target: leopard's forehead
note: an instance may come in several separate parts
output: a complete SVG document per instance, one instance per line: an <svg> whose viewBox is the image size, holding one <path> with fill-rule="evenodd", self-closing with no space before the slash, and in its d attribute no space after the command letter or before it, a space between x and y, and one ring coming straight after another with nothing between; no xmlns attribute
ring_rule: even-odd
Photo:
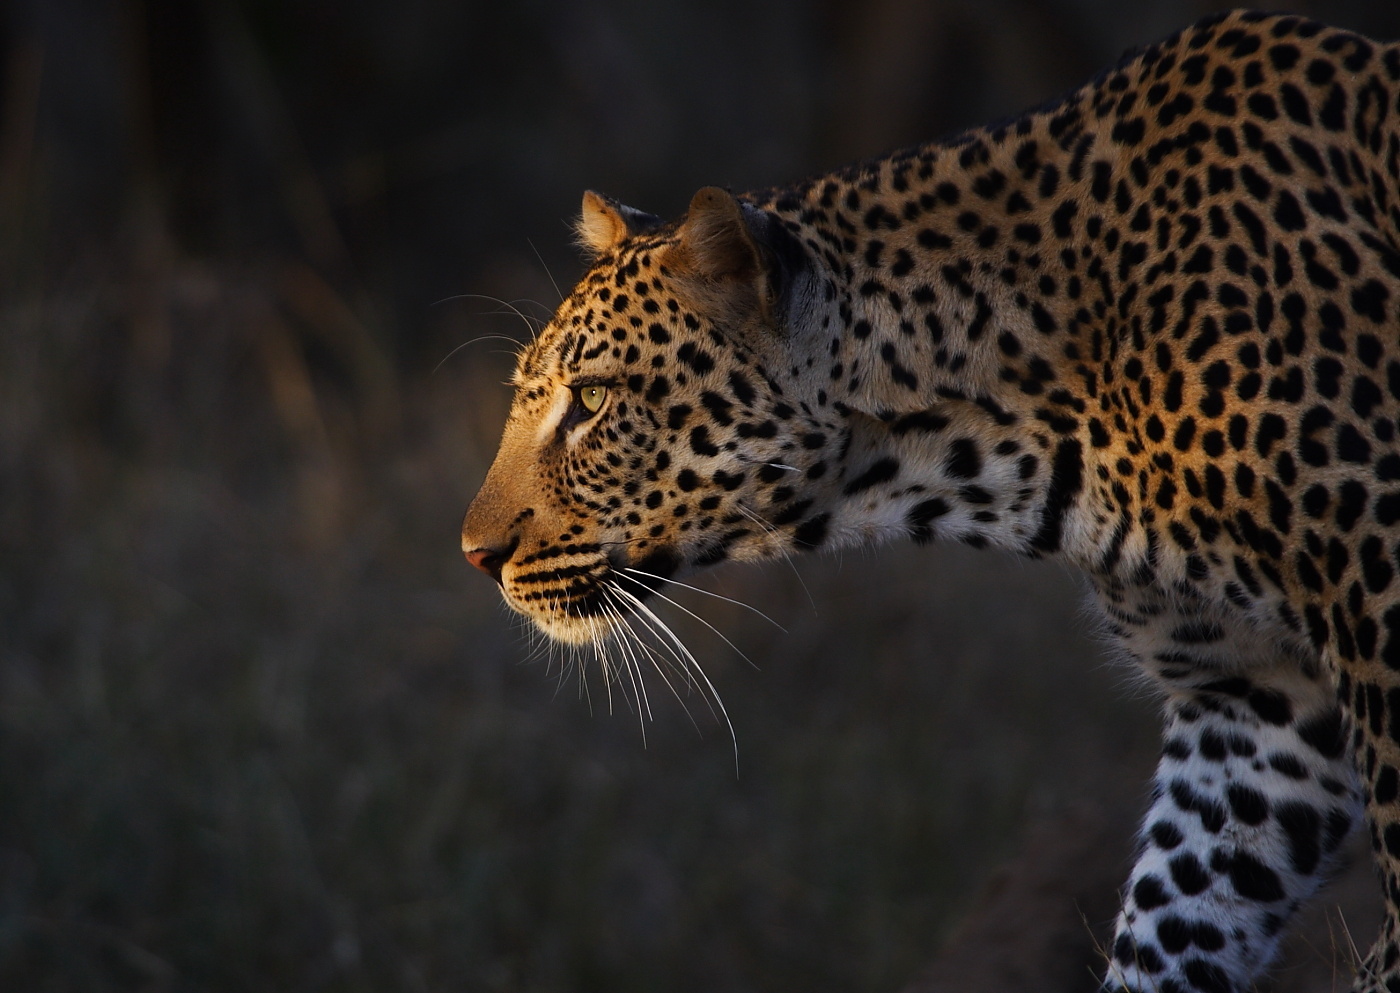
<svg viewBox="0 0 1400 993"><path fill-rule="evenodd" d="M605 370L634 364L644 356L672 342L678 331L698 329L699 325L676 293L665 259L665 250L676 242L672 235L633 240L595 260L539 334L520 351L512 384L523 390L548 382L571 381L579 376L602 375Z"/></svg>

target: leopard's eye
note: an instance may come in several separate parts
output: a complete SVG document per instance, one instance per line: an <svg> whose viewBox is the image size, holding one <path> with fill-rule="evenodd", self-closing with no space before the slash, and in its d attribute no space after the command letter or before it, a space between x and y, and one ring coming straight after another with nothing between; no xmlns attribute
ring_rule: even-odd
<svg viewBox="0 0 1400 993"><path fill-rule="evenodd" d="M590 414L595 413L601 408L608 395L608 387L599 385L576 386L574 392L578 401Z"/></svg>

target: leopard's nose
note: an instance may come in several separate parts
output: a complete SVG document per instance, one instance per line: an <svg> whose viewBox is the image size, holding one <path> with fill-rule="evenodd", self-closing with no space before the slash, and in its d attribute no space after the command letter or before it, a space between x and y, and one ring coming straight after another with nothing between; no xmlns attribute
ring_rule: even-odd
<svg viewBox="0 0 1400 993"><path fill-rule="evenodd" d="M499 585L503 584L502 573L502 567L508 560L514 548L513 544L510 548L502 549L484 548L464 549L465 557L470 564L492 578Z"/></svg>

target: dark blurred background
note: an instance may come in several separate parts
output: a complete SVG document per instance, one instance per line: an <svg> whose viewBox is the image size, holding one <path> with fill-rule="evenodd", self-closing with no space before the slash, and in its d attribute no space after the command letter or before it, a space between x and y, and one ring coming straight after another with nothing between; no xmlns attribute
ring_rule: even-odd
<svg viewBox="0 0 1400 993"><path fill-rule="evenodd" d="M755 664L675 607L666 615L705 664L728 706L738 745L697 696L679 706L654 679L651 720L626 696L533 642L459 557L457 523L491 457L507 405L510 355L580 271L568 227L585 187L670 215L701 185L765 186L1017 111L1078 83L1131 46L1165 35L1215 7L1181 0L825 0L447 2L443 0L8 0L0 9L0 990L748 991L897 990L933 955L1027 826L1087 800L1139 798L1156 749L1152 707L1078 624L1079 581L1063 570L954 549L896 550L714 573L702 586L761 607L781 628L701 593L677 593ZM1400 37L1400 3L1357 0L1295 8L1384 39Z"/></svg>

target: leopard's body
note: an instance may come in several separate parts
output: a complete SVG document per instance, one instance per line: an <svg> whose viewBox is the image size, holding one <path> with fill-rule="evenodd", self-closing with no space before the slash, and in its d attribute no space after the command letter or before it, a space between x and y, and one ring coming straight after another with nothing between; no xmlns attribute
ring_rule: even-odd
<svg viewBox="0 0 1400 993"><path fill-rule="evenodd" d="M544 632L573 643L605 636L659 578L716 561L900 538L950 538L1073 561L1090 575L1114 642L1162 692L1166 745L1106 971L1106 989L1243 991L1268 963L1290 914L1318 888L1365 807L1388 914L1377 943L1358 968L1357 989L1400 990L1400 250L1400 49L1297 18L1236 13L1211 19L1139 52L1058 102L1013 120L785 188L738 196L702 189L684 219L669 224L589 194L580 229L596 260L519 362L516 396L499 455L463 526L464 550Z"/></svg>

